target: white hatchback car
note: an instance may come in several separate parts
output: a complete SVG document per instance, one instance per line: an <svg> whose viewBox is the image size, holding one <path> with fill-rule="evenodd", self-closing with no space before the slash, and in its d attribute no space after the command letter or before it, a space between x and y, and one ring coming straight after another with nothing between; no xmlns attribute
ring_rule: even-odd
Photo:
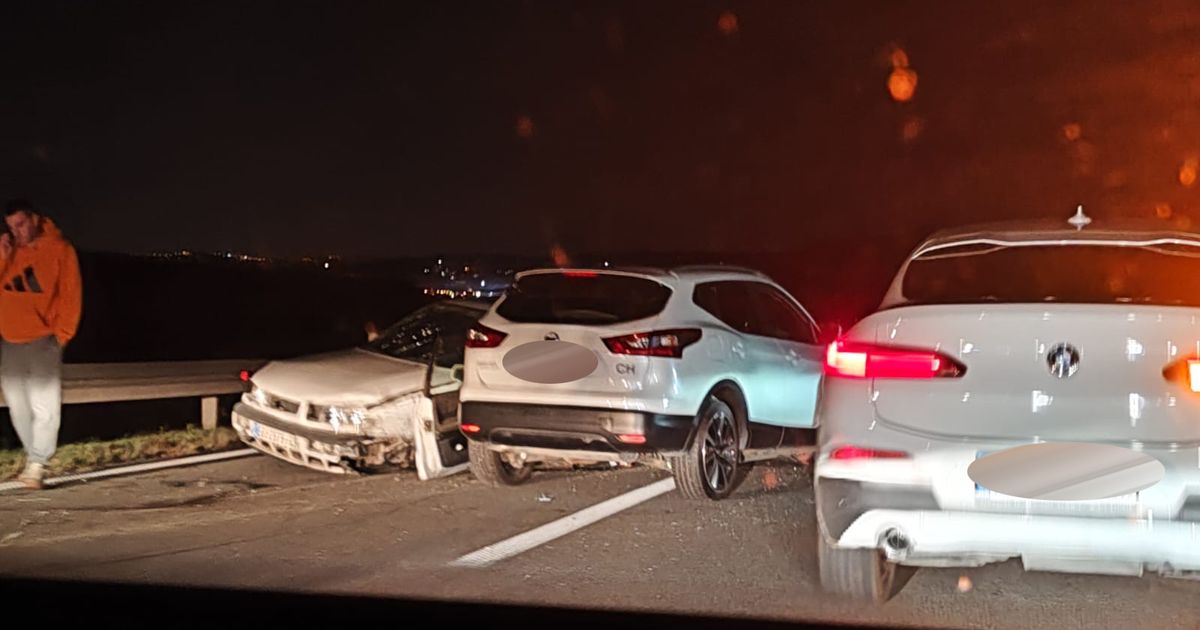
<svg viewBox="0 0 1200 630"><path fill-rule="evenodd" d="M1071 220L1053 224L984 226L939 233L920 245L902 266L879 310L830 346L818 412L819 449L815 469L821 581L826 590L882 601L895 593L911 570L897 571L897 566L973 566L1019 558L1025 569L1137 576L1148 570L1170 577L1200 576L1200 235L1167 230L1161 225L1094 225L1080 212Z"/></svg>
<svg viewBox="0 0 1200 630"><path fill-rule="evenodd" d="M466 444L457 426L458 393L467 331L487 309L488 304L466 301L443 301L424 306L382 332L378 338L361 347L269 363L250 377L251 388L234 407L231 420L242 442L279 459L325 472L340 473L368 470L390 465L414 465L421 480L445 476L466 470Z"/></svg>
<svg viewBox="0 0 1200 630"><path fill-rule="evenodd" d="M761 272L721 266L670 269L540 269L518 274L514 285L468 334L459 426L469 440L472 470L479 479L495 484L517 484L528 478L533 463L548 460L579 462L643 462L672 469L680 490L689 497L722 499L738 485L749 462L779 456L794 447L813 443L813 412L824 357L817 326L805 308Z"/></svg>

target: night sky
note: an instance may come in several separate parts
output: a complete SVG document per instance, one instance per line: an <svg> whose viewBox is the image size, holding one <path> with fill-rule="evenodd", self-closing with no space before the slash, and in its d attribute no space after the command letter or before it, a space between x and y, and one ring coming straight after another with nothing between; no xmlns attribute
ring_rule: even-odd
<svg viewBox="0 0 1200 630"><path fill-rule="evenodd" d="M666 2L222 2L66 3L38 1L0 7L0 197L31 196L84 249L132 252L185 248L289 255L332 252L350 256L402 256L438 253L544 253L557 242L568 251L794 251L824 239L916 239L942 225L1007 218L1068 216L1078 202L1098 216L1140 216L1188 228L1197 212L1196 174L1200 145L1200 9L1190 2ZM911 101L895 101L887 86L899 58L919 77Z"/></svg>

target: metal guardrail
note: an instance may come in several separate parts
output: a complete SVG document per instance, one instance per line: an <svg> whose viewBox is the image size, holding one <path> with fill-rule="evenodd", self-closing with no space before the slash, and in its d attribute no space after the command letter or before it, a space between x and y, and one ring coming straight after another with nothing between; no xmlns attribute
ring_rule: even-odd
<svg viewBox="0 0 1200 630"><path fill-rule="evenodd" d="M254 371L265 364L266 360L250 359L171 362L65 364L63 368L63 404L95 403L195 397L201 397L201 425L207 429L215 429L217 424L217 396L242 392L245 384L240 380L240 372L244 370ZM0 393L0 407L7 405Z"/></svg>

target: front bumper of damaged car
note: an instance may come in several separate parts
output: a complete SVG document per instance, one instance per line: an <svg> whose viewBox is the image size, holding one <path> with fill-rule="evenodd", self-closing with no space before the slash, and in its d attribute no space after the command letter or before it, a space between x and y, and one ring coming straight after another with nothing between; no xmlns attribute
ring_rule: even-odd
<svg viewBox="0 0 1200 630"><path fill-rule="evenodd" d="M294 464L328 473L346 473L359 469L388 464L409 465L412 458L412 414L416 408L415 404L386 409L385 413L375 416L361 427L346 427L337 431L331 426L285 418L243 400L236 404L231 415L233 427L243 443L264 453Z"/></svg>

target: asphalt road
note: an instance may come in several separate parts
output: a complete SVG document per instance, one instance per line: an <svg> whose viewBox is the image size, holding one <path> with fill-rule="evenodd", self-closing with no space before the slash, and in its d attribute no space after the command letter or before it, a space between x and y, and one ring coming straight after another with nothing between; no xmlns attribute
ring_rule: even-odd
<svg viewBox="0 0 1200 630"><path fill-rule="evenodd" d="M878 608L822 595L816 581L812 491L805 468L789 463L757 467L733 499L719 503L690 502L670 491L577 531L484 568L453 566L461 556L664 478L663 473L645 469L545 473L524 487L497 490L485 487L467 475L421 483L411 472L365 477L330 477L255 455L246 459L54 488L40 493L12 492L0 495L0 575L25 577L76 578L145 583L447 599L576 607L700 613L741 618L790 619L944 627L1005 628L1200 628L1200 583L1153 578L1119 578L1024 572L1016 562L965 570L921 569L897 598ZM963 575L972 583L969 591L957 589Z"/></svg>

